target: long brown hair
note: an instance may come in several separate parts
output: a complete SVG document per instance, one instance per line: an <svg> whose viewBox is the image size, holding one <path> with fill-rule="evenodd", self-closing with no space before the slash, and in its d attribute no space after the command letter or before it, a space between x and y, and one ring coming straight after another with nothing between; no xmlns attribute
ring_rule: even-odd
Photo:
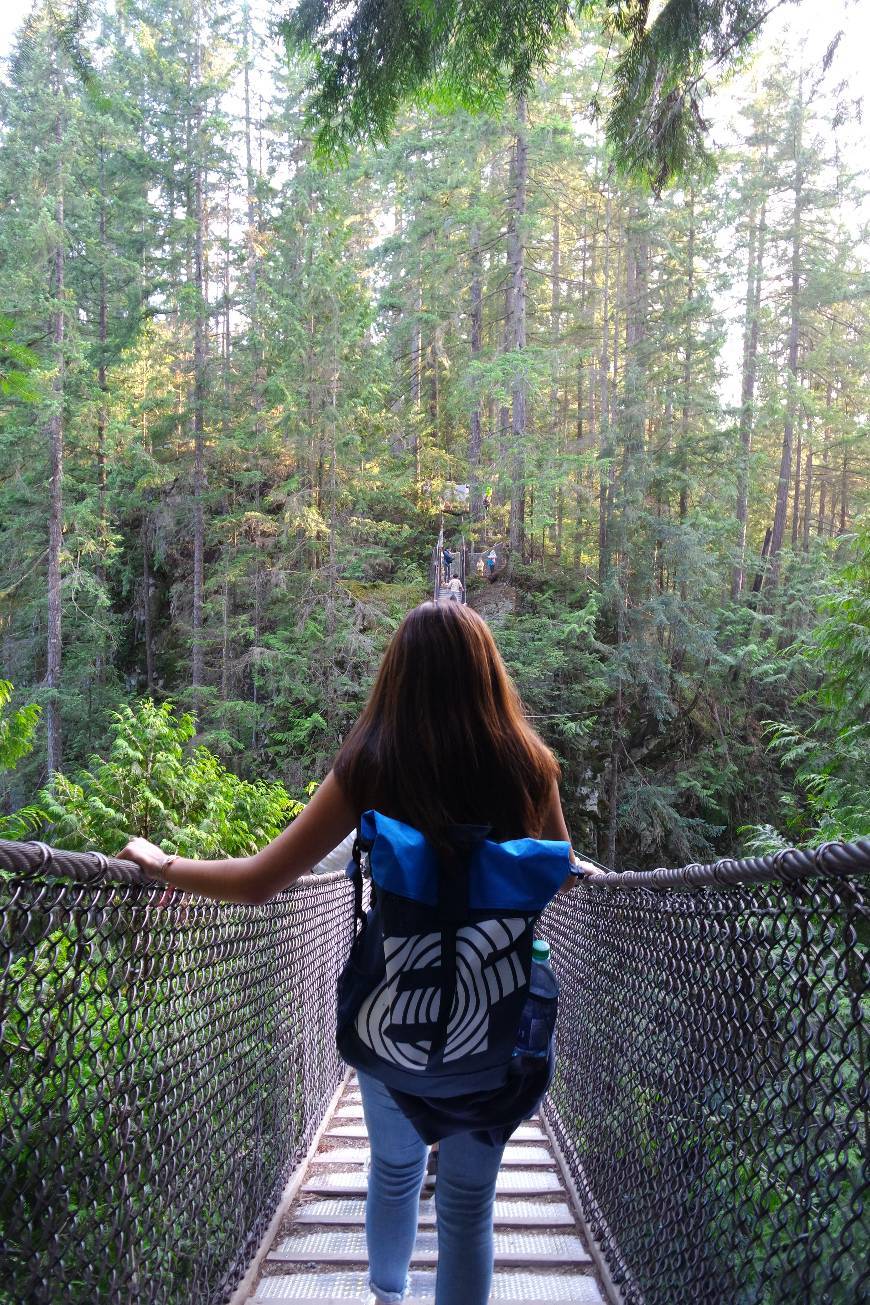
<svg viewBox="0 0 870 1305"><path fill-rule="evenodd" d="M446 826L454 823L491 825L495 839L539 835L559 768L554 756L526 720L520 699L485 622L470 608L454 603L439 605L428 601L407 614L386 651L370 699L334 761L334 774L358 814L371 807L415 826L437 842Z"/></svg>

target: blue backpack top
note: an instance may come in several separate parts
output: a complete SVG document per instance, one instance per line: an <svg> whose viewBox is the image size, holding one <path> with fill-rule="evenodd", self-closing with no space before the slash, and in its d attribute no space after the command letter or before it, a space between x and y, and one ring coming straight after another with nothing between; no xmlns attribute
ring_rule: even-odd
<svg viewBox="0 0 870 1305"><path fill-rule="evenodd" d="M486 826L453 826L447 833L445 847L437 851L417 829L371 809L363 814L348 873L354 882L357 912L361 925L339 985L337 1046L346 1062L381 1080L393 1093L429 1098L452 1098L501 1090L521 1071L511 1060L518 1027L528 993L534 928L538 917L569 873L569 843L525 838L498 843L488 839ZM362 911L363 876L362 854L367 854L374 906L365 916ZM526 1105L515 1081L511 1089L522 1118ZM541 1072L534 1091L540 1097Z"/></svg>

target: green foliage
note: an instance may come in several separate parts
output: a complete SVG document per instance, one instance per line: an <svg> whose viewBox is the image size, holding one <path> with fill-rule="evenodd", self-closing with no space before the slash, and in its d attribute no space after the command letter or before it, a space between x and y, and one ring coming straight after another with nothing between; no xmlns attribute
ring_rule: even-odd
<svg viewBox="0 0 870 1305"><path fill-rule="evenodd" d="M548 64L554 48L568 33L569 6L565 0L508 0L496 6L477 0L439 0L423 5L407 0L386 6L374 0L364 0L350 8L334 0L303 0L282 26L289 47L300 47L313 55L310 114L320 152L327 157L342 154L365 138L385 139L404 103L414 100L434 102L441 108L495 109L507 94L527 94L535 74Z"/></svg>
<svg viewBox="0 0 870 1305"><path fill-rule="evenodd" d="M135 833L185 855L203 857L248 855L272 840L303 808L279 783L247 782L230 773L205 746L189 748L197 729L190 713L176 714L171 702L158 705L148 698L133 708L124 706L114 713L108 757L92 757L89 769L70 777L58 772L38 797L48 823L47 835L63 847L116 852Z"/></svg>
<svg viewBox="0 0 870 1305"><path fill-rule="evenodd" d="M38 356L32 348L19 342L15 337L15 323L10 317L0 316L0 395L23 402L33 403L39 399L39 393L32 381L31 372L38 362Z"/></svg>
<svg viewBox="0 0 870 1305"><path fill-rule="evenodd" d="M819 678L797 702L813 712L806 726L797 721L767 721L769 747L798 787L782 801L785 826L796 840L812 844L831 839L853 839L870 835L870 523L864 521L853 538L854 558L833 577L833 586L821 603L823 619L792 649ZM752 830L751 837L757 841L764 826Z"/></svg>
<svg viewBox="0 0 870 1305"><path fill-rule="evenodd" d="M745 826L738 831L743 837L743 850L745 855L752 856L760 856L778 852L793 845L770 824L761 824L754 826Z"/></svg>
<svg viewBox="0 0 870 1305"><path fill-rule="evenodd" d="M667 0L653 22L647 25L649 4L626 5L619 0L584 0L580 8L593 13L603 7L605 27L629 41L616 64L612 99L607 115L607 133L617 166L627 176L648 185L657 196L670 183L688 173L709 168L712 161L703 141L707 125L702 116L701 103L707 77L736 59L758 32L771 6L764 0L716 0L700 5L696 0Z"/></svg>
<svg viewBox="0 0 870 1305"><path fill-rule="evenodd" d="M32 751L41 710L39 704L27 704L8 714L6 710L13 694L13 687L10 682L0 679L0 773L14 769L18 762ZM31 837L44 818L42 811L36 806L27 806L7 816L0 815L0 837L10 839L21 839Z"/></svg>
<svg viewBox="0 0 870 1305"><path fill-rule="evenodd" d="M358 0L351 7L334 0L302 0L282 26L289 49L301 48L312 57L309 116L319 151L325 157L346 156L349 149L363 140L385 140L404 104L423 101L445 111L457 108L493 111L509 96L528 95L536 75L546 68L571 29L572 7L566 0L507 0L497 6L476 0L437 0L423 5L406 0L386 6L374 0ZM700 105L705 78L734 60L758 30L769 9L764 0L715 0L700 6L695 0L668 0L653 22L648 24L649 2L626 5L623 0L576 0L576 14L598 22L605 36L624 44L616 65L612 102L607 117L607 134L618 165L626 174L660 192L666 184L707 159Z"/></svg>
<svg viewBox="0 0 870 1305"><path fill-rule="evenodd" d="M13 687L10 682L0 679L0 771L12 769L34 746L35 734L41 710L37 704L28 704L7 715L6 710L13 694Z"/></svg>
<svg viewBox="0 0 870 1305"><path fill-rule="evenodd" d="M585 846L593 856L596 852L595 825L601 798L597 760L600 747L597 723L609 690L605 659L595 637L600 605L599 597L556 582L552 578L534 585L533 572L514 577L525 581L519 610L492 629L536 729L554 750L563 768L562 794L569 823L578 846Z"/></svg>

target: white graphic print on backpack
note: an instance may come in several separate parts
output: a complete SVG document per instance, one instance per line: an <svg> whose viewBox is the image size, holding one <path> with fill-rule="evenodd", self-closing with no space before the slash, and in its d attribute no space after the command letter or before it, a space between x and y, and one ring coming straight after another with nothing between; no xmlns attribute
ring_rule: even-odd
<svg viewBox="0 0 870 1305"><path fill-rule="evenodd" d="M356 1035L378 1056L402 1068L424 1072L428 1065L434 1031L440 1015L442 949L440 932L384 939L385 978L361 1004L356 1020ZM507 917L484 920L456 930L456 984L442 1058L446 1062L487 1051L491 1008L529 982L516 945L530 926L526 918Z"/></svg>

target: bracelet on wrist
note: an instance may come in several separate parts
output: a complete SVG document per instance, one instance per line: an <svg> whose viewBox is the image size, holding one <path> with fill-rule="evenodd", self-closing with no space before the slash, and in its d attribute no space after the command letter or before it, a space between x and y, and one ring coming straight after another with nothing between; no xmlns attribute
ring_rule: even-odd
<svg viewBox="0 0 870 1305"><path fill-rule="evenodd" d="M164 858L159 867L158 873L165 879L168 872L172 865L178 858L178 854L169 854Z"/></svg>

